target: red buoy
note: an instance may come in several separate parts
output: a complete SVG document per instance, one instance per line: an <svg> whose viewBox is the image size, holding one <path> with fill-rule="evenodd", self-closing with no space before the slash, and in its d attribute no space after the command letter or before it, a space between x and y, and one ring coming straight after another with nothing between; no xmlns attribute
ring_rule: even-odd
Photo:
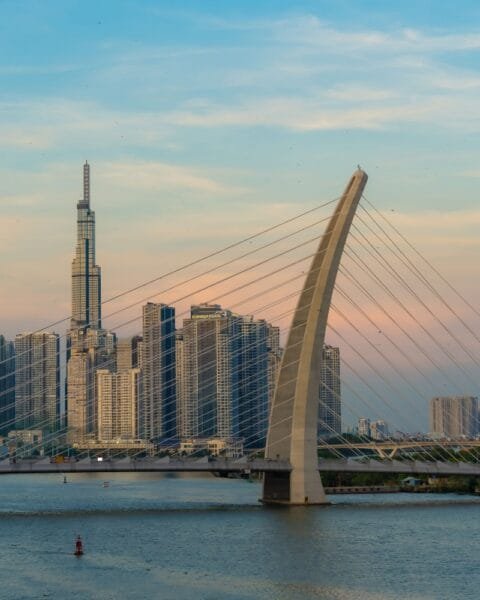
<svg viewBox="0 0 480 600"><path fill-rule="evenodd" d="M76 556L80 556L84 554L83 547L83 543L80 535L78 535L75 544L75 550L74 555Z"/></svg>

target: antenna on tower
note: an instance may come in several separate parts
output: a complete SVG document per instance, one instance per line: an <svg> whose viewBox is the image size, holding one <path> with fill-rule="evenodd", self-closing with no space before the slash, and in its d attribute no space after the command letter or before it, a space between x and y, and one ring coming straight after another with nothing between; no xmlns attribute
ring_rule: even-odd
<svg viewBox="0 0 480 600"><path fill-rule="evenodd" d="M83 203L90 207L90 166L86 160L83 169Z"/></svg>

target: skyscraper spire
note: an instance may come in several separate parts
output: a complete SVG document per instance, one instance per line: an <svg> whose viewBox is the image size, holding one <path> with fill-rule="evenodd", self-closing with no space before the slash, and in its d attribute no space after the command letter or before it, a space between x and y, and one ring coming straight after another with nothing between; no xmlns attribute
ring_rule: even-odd
<svg viewBox="0 0 480 600"><path fill-rule="evenodd" d="M83 167L83 203L90 207L90 167L87 160Z"/></svg>

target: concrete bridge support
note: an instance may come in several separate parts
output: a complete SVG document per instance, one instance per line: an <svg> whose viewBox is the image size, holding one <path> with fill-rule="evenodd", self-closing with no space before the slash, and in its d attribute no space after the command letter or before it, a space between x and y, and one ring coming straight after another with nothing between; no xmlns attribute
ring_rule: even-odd
<svg viewBox="0 0 480 600"><path fill-rule="evenodd" d="M265 472L262 499L263 503L299 505L326 504L326 498L318 469L317 446L317 427L320 379L320 368L327 320L337 272L348 233L357 207L368 178L360 168L352 176L339 202L324 234L314 257L296 308L282 362L271 409L266 450L266 459L279 459L289 461L292 468L290 472Z"/></svg>

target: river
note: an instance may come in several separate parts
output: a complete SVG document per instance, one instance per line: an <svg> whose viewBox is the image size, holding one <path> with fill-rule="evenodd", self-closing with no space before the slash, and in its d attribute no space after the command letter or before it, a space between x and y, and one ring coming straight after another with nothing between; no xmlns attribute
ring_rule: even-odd
<svg viewBox="0 0 480 600"><path fill-rule="evenodd" d="M477 600L480 596L479 554L480 526L480 498L466 496L405 494L333 496L331 507L266 508L258 504L259 483L197 476L165 476L141 474L92 475L69 475L66 485L59 475L1 475L0 481L0 599L118 600L123 599L202 600L441 600ZM75 535L82 534L86 552L80 559L73 556Z"/></svg>

